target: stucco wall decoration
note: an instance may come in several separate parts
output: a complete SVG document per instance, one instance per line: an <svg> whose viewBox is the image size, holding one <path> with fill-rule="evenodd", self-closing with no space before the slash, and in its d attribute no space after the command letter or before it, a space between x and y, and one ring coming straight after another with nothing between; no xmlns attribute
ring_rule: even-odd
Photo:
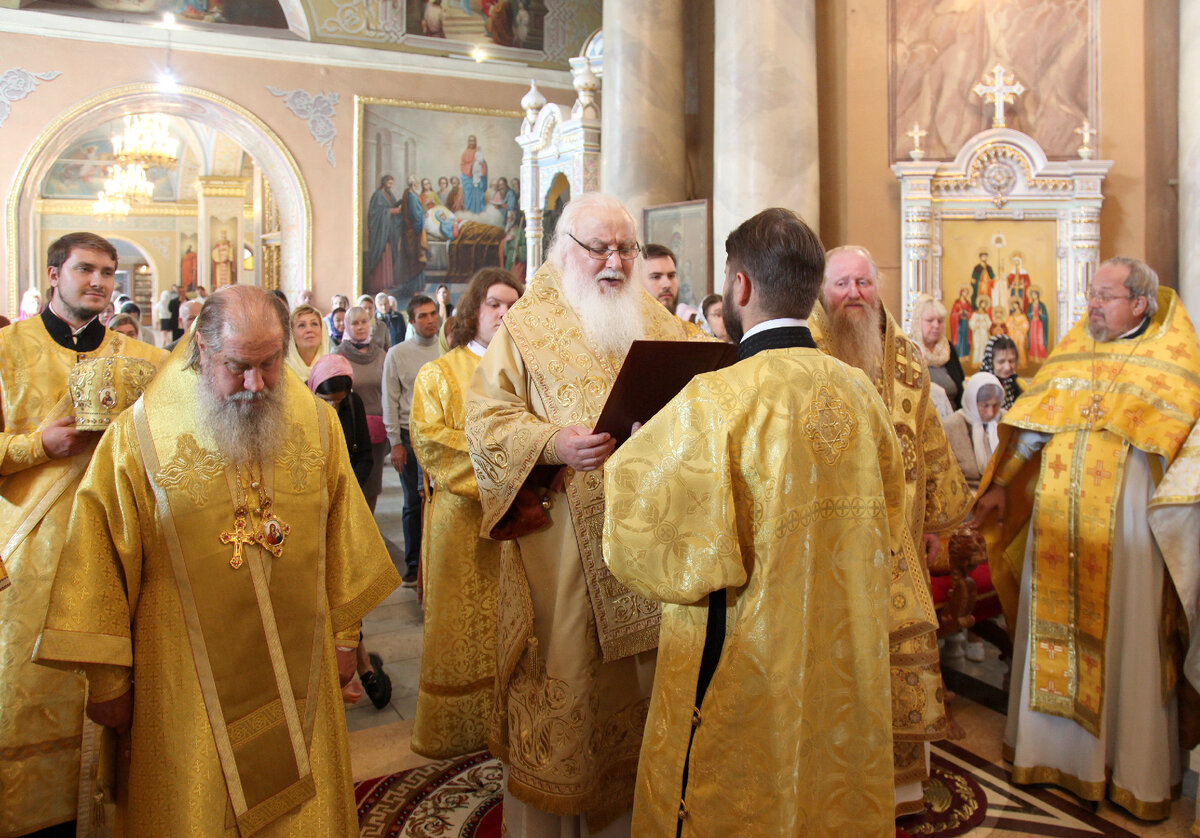
<svg viewBox="0 0 1200 838"><path fill-rule="evenodd" d="M12 109L12 103L25 98L43 81L50 81L61 75L61 71L48 71L40 73L34 73L18 67L7 69L0 77L0 127L2 127Z"/></svg>
<svg viewBox="0 0 1200 838"><path fill-rule="evenodd" d="M306 120L311 136L326 150L326 158L331 166L337 167L332 146L338 132L333 121L340 96L335 92L322 92L315 96L301 89L286 91L270 86L266 87L272 94L283 98L288 109L297 117Z"/></svg>

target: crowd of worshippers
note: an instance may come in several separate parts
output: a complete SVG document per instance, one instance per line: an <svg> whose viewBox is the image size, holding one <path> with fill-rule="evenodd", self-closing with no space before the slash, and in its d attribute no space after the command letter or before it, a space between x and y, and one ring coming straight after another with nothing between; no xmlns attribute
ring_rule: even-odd
<svg viewBox="0 0 1200 838"><path fill-rule="evenodd" d="M1087 308L1029 380L1016 343L998 334L969 378L945 335L945 307L927 296L914 301L909 334L882 302L884 277L863 247L829 249L793 211L767 208L729 233L720 293L680 312L675 254L640 240L632 214L616 197L587 192L566 205L544 263L526 283L499 267L479 270L453 304L448 286L409 298L402 313L390 295L332 298L329 311L248 285L163 291L153 334L115 293L117 250L94 233L64 235L47 252L48 301L24 299L19 321L0 329L0 836L24 835L66 824L80 834L357 836L344 707L364 698L385 707L392 687L361 620L399 585L417 587L424 609L424 645L411 750L439 760L489 749L503 764L503 826L508 836L894 835L923 807L931 744L952 734L941 670L943 655L983 656L967 614L950 619L932 592L946 575L994 590L1003 605L1011 683L1003 747L1014 784L1053 784L1090 803L1106 799L1147 822L1166 818L1179 787L1186 724L1200 680L1200 340L1179 299L1142 260L1115 258L1098 265L1085 292ZM736 343L736 362L692 377L659 412L609 433L595 424L636 340ZM403 562L393 561L373 515L388 465L403 485ZM639 383L652 390L671 371L652 367Z"/></svg>

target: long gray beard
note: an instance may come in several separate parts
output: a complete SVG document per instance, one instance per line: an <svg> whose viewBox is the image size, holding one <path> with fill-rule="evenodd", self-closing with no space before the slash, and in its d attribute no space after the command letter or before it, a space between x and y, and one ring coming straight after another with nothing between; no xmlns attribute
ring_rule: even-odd
<svg viewBox="0 0 1200 838"><path fill-rule="evenodd" d="M580 319L585 338L603 353L624 357L628 352L632 342L644 338L645 328L641 311L640 289L631 276L618 290L602 291L597 281L609 274L620 276L617 272L609 269L593 277L582 277L564 272L561 282L564 298Z"/></svg>
<svg viewBox="0 0 1200 838"><path fill-rule="evenodd" d="M197 382L197 395L201 420L211 431L222 455L234 465L265 464L273 462L279 450L286 428L285 399L287 376L281 375L274 388L264 389L255 395L245 390L224 400L217 396L215 386L208 372L202 372Z"/></svg>
<svg viewBox="0 0 1200 838"><path fill-rule="evenodd" d="M865 372L872 382L878 382L882 372L883 346L881 331L881 309L878 303L873 313L868 309L865 317L858 318L848 317L843 309L831 313L827 307L830 327L827 339L830 353L836 358Z"/></svg>

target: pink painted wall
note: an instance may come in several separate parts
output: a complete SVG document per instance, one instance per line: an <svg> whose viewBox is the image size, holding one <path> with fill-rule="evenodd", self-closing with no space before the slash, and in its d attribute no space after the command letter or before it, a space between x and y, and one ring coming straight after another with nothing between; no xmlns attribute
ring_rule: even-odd
<svg viewBox="0 0 1200 838"><path fill-rule="evenodd" d="M352 226L354 190L353 158L355 95L412 100L460 106L518 111L529 83L493 82L410 72L375 70L173 51L170 64L180 84L205 89L234 101L256 115L273 130L293 155L307 184L313 211L313 285L318 303L336 292L349 292L358 286L351 267L356 240ZM15 67L36 73L62 71L56 79L42 82L24 98L12 102L9 115L0 128L0 193L10 196L23 157L45 127L64 112L104 90L130 84L154 82L166 58L163 50L6 33L0 33L0 73ZM334 118L337 133L333 149L336 166L329 165L324 148L312 138L306 122L290 113L282 98L270 94L268 85L284 90L303 89L311 93L334 92L340 95ZM0 271L4 271L0 308L8 313L9 288L7 238L0 236ZM572 90L543 90L548 99L569 106L574 98ZM447 59L447 67L463 63ZM564 84L569 84L569 73L563 73Z"/></svg>

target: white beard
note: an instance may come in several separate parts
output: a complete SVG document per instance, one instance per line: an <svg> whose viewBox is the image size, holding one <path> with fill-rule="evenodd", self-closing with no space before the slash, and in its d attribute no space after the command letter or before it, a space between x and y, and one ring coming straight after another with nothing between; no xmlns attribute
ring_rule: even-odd
<svg viewBox="0 0 1200 838"><path fill-rule="evenodd" d="M606 269L593 277L583 277L564 271L561 284L564 298L580 319L585 338L603 353L624 357L628 352L632 342L644 338L645 328L641 311L640 289L632 279L613 269ZM605 290L598 282L603 278L619 278L624 280L619 288Z"/></svg>
<svg viewBox="0 0 1200 838"><path fill-rule="evenodd" d="M287 383L286 376L282 374L274 387L255 394L243 391L225 399L217 397L215 384L207 371L202 371L197 382L197 397L201 422L211 430L222 455L234 465L266 464L274 461L286 432L285 395Z"/></svg>

